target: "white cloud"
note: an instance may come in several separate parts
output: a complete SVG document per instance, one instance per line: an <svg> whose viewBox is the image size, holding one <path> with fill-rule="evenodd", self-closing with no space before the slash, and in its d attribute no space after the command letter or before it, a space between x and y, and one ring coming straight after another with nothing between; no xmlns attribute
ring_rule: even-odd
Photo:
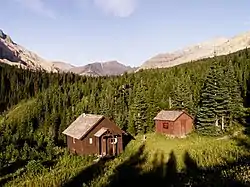
<svg viewBox="0 0 250 187"><path fill-rule="evenodd" d="M134 12L136 8L137 0L94 0L95 5L97 6L105 12L105 13L114 15L115 16L122 17L126 17L130 16Z"/></svg>
<svg viewBox="0 0 250 187"><path fill-rule="evenodd" d="M44 0L14 0L17 2L21 4L27 8L39 14L55 19L55 15L53 11L48 8L45 4Z"/></svg>

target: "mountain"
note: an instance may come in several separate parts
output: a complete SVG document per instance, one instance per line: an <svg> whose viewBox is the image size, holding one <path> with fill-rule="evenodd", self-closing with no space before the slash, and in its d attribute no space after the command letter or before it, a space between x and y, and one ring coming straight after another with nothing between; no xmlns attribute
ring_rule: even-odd
<svg viewBox="0 0 250 187"><path fill-rule="evenodd" d="M215 52L217 56L221 55L225 55L234 52L238 51L247 47L250 47L250 32L247 32L242 34L235 36L231 38L217 38L207 42L205 42L179 50L176 51L171 53L167 53L159 54L146 61L139 69L166 68L171 67L188 62L215 56L214 55Z"/></svg>
<svg viewBox="0 0 250 187"><path fill-rule="evenodd" d="M47 71L57 72L58 70L55 68L53 63L42 58L36 54L13 42L12 39L1 30L0 31L0 63L5 63L11 65L16 65L19 67L31 69L36 70L41 69Z"/></svg>
<svg viewBox="0 0 250 187"><path fill-rule="evenodd" d="M53 64L55 68L56 68L60 71L67 72L71 69L75 67L75 66L72 65L64 62L58 61L52 61Z"/></svg>
<svg viewBox="0 0 250 187"><path fill-rule="evenodd" d="M121 64L116 61L112 61L101 63L98 62L79 67L76 67L70 64L64 62L58 61L49 61L42 58L36 54L13 42L12 39L1 30L0 31L0 63L5 63L10 65L14 65L20 67L35 70L44 70L50 72L50 71L55 72L71 72L82 75L98 76L113 75L119 75L125 72L132 72L136 69L125 65Z"/></svg>
<svg viewBox="0 0 250 187"><path fill-rule="evenodd" d="M109 61L107 62L97 62L85 65L85 66L71 68L69 71L80 75L99 76L105 76L116 75L120 75L126 72L132 72L136 69L129 66L126 66L116 61Z"/></svg>

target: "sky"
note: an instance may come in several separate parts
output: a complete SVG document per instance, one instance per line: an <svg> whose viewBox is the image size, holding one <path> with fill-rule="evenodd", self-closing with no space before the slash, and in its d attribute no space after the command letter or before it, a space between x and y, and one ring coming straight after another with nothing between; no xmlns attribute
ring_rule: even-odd
<svg viewBox="0 0 250 187"><path fill-rule="evenodd" d="M250 0L136 0L0 0L1 7L0 28L7 34L17 43L38 54L42 57L46 59L66 62L78 66L94 62L100 62L112 60L116 60L126 65L135 66L139 66L148 59L160 53L171 52L193 44L219 37L230 37L250 30Z"/></svg>

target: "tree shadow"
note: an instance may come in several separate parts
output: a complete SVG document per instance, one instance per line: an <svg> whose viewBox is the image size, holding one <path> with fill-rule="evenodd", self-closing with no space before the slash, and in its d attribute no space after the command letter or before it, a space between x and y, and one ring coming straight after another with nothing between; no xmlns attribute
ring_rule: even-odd
<svg viewBox="0 0 250 187"><path fill-rule="evenodd" d="M105 165L105 163L111 158L105 158L101 159L97 162L91 165L86 168L85 168L69 181L62 185L64 187L81 187L84 185L82 184L87 184L91 182L91 180L92 180L97 177L101 175L103 172Z"/></svg>
<svg viewBox="0 0 250 187"><path fill-rule="evenodd" d="M148 154L145 150L145 146L143 143L137 151L113 170L113 175L109 176L108 181L109 183L103 187L122 187L141 186L145 187L150 186L160 187L177 186L193 186L197 187L224 186L232 187L234 186L241 187L250 186L250 185L238 180L231 172L231 168L236 168L234 166L245 165L248 160L245 160L241 158L235 162L227 162L227 164L204 167L199 166L196 161L192 158L188 152L185 152L183 159L185 167L181 170L177 170L177 160L173 150L169 155L167 162L165 161L164 154L160 152L155 153L153 158L151 167L145 170L145 166L147 166L149 159ZM82 171L75 177L62 186L67 187L73 186L76 187L86 185L88 185L94 178L104 174L105 160L102 160L88 167Z"/></svg>
<svg viewBox="0 0 250 187"><path fill-rule="evenodd" d="M18 160L0 169L0 186L2 186L8 182L12 180L13 180L13 175L9 175L14 173L18 170L24 167L27 163L27 161L23 160ZM20 176L24 171L20 172L19 173Z"/></svg>
<svg viewBox="0 0 250 187"><path fill-rule="evenodd" d="M141 170L140 166L146 162L147 158L147 154L144 154L145 145L143 143L143 145L139 147L138 151L129 157L128 159L114 169L115 174L109 177L108 181L111 181L109 185L108 186L113 187L120 186L118 187L129 186L136 186L136 180L137 182L140 175Z"/></svg>
<svg viewBox="0 0 250 187"><path fill-rule="evenodd" d="M127 133L124 132L122 136L123 142L123 149L125 149L125 148L128 144L130 141L135 140L135 139L130 133L126 132Z"/></svg>
<svg viewBox="0 0 250 187"><path fill-rule="evenodd" d="M248 140L244 138L239 137L235 137L233 138L237 143L238 145L243 147L245 149L250 150L250 139Z"/></svg>
<svg viewBox="0 0 250 187"><path fill-rule="evenodd" d="M188 152L186 152L184 156L184 161L186 169L185 170L182 174L183 175L182 179L184 179L182 183L185 184L192 184L192 186L228 186L228 187L232 186L237 186L241 187L245 186L249 186L238 180L234 178L234 176L229 174L228 172L235 166L239 164L239 161L233 162L229 162L228 161L226 165L218 165L210 167L199 167L193 158L192 159Z"/></svg>
<svg viewBox="0 0 250 187"><path fill-rule="evenodd" d="M164 162L164 155L162 154L156 153L152 162L153 166L149 171L143 171L142 167L145 163L147 159L147 153L144 153L144 147L141 147L138 151L115 169L113 173L116 173L108 178L109 184L105 187L114 187L119 186L119 187L142 186L155 186L159 187L172 186L234 186L248 186L230 176L224 175L224 171L228 170L237 163L230 163L225 166L199 167L195 160L190 156L188 152L185 153L184 158L185 169L178 171L177 168L177 162L176 157L173 151L169 154L169 158L167 162Z"/></svg>
<svg viewBox="0 0 250 187"><path fill-rule="evenodd" d="M0 177L2 177L9 174L14 173L19 169L23 167L27 164L27 161L23 160L18 160L12 163L7 166L4 167L0 169Z"/></svg>

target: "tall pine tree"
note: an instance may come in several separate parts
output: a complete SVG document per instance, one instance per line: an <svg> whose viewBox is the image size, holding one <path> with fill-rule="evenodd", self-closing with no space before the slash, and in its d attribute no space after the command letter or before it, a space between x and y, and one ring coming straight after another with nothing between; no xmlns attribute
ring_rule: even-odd
<svg viewBox="0 0 250 187"><path fill-rule="evenodd" d="M147 122L146 124L147 118L147 114L148 104L146 101L146 88L144 84L143 86L142 80L141 82L136 89L136 94L134 98L133 103L130 108L129 115L129 123L128 130L133 134L146 133L147 127Z"/></svg>
<svg viewBox="0 0 250 187"><path fill-rule="evenodd" d="M229 108L228 109L229 101L229 97L227 88L225 85L225 77L222 66L215 60L212 65L210 69L209 73L204 83L203 89L201 93L200 107L199 107L197 115L197 130L203 134L210 135L216 135L224 130L227 125L225 123L225 118L227 117Z"/></svg>
<svg viewBox="0 0 250 187"><path fill-rule="evenodd" d="M226 67L225 73L226 79L225 77L226 83L224 84L226 84L228 91L230 99L229 104L229 109L230 111L229 116L229 120L230 124L234 121L239 119L243 117L244 116L244 112L243 99L241 95L241 91L240 86L236 78L236 74L231 60L226 64L225 69Z"/></svg>
<svg viewBox="0 0 250 187"><path fill-rule="evenodd" d="M182 110L184 109L188 111L189 113L194 114L194 106L193 97L190 86L190 82L183 78L182 79L177 81L176 85L174 86L173 91L171 94L171 108L176 109Z"/></svg>

